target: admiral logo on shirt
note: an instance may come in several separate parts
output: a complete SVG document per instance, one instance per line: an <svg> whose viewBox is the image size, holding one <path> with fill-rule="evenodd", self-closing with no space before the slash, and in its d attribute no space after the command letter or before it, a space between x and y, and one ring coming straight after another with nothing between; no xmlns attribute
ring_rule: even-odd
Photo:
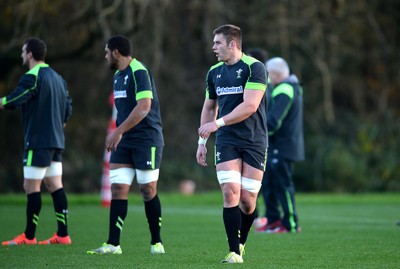
<svg viewBox="0 0 400 269"><path fill-rule="evenodd" d="M224 95L237 94L243 93L243 87L241 86L234 87L236 86L228 87L219 87L219 85L216 89L216 92L218 96Z"/></svg>
<svg viewBox="0 0 400 269"><path fill-rule="evenodd" d="M114 90L114 99L121 98L125 98L127 97L127 93L126 90Z"/></svg>

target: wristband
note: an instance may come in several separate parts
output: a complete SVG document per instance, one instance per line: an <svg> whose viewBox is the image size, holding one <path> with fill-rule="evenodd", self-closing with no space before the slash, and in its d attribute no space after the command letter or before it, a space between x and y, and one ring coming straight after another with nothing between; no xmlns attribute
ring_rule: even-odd
<svg viewBox="0 0 400 269"><path fill-rule="evenodd" d="M225 122L222 117L218 119L215 121L215 122L218 127L219 128L226 125Z"/></svg>
<svg viewBox="0 0 400 269"><path fill-rule="evenodd" d="M205 138L199 137L198 144L201 145L205 145L207 141L208 138Z"/></svg>

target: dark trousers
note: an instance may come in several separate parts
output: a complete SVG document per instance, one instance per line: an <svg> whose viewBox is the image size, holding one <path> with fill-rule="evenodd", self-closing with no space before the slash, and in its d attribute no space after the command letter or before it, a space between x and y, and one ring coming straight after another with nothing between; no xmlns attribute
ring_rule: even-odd
<svg viewBox="0 0 400 269"><path fill-rule="evenodd" d="M266 210L266 216L268 220L268 223L272 223L278 220L281 220L283 225L290 231L295 231L298 227L298 220L295 201L295 188L292 180L293 166L293 161L279 158L270 158L267 162L267 167L263 178L261 191L264 199Z"/></svg>

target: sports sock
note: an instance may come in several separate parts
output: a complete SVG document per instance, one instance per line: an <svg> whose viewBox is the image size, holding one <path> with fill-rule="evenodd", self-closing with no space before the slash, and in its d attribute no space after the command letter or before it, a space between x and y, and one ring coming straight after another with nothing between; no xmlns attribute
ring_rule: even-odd
<svg viewBox="0 0 400 269"><path fill-rule="evenodd" d="M162 217L161 216L161 204L158 196L156 193L156 196L151 200L146 202L145 200L144 204L145 208L145 212L149 226L150 231L151 235L151 243L152 245L159 242L162 242L160 234Z"/></svg>
<svg viewBox="0 0 400 269"><path fill-rule="evenodd" d="M27 195L26 219L26 223L25 234L26 238L32 240L35 236L36 228L38 224L39 219L39 215L41 208L42 203L41 198L41 194L40 192L36 192Z"/></svg>
<svg viewBox="0 0 400 269"><path fill-rule="evenodd" d="M111 200L110 212L109 223L109 237L107 243L107 244L111 244L117 247L120 243L120 237L125 219L127 215L128 205L128 200L113 200L115 199Z"/></svg>
<svg viewBox="0 0 400 269"><path fill-rule="evenodd" d="M223 208L223 219L227 236L228 239L229 249L230 252L234 252L240 255L239 244L240 233L241 221L241 216L239 206L234 206L236 207L227 208Z"/></svg>
<svg viewBox="0 0 400 269"><path fill-rule="evenodd" d="M57 231L57 235L63 237L67 236L68 234L67 225L68 209L68 205L67 198L65 192L63 188L57 190L50 195L52 195L53 203L57 221L58 228Z"/></svg>
<svg viewBox="0 0 400 269"><path fill-rule="evenodd" d="M241 235L239 242L244 245L246 243L249 232L256 216L256 212L255 211L249 215L245 214L242 210L240 210L241 214L242 222L240 235Z"/></svg>

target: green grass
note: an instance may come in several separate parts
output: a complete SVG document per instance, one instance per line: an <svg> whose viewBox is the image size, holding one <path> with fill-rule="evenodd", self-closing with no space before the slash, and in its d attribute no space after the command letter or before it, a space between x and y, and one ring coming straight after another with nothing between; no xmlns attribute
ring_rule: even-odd
<svg viewBox="0 0 400 269"><path fill-rule="evenodd" d="M363 195L333 194L297 194L297 200L302 232L298 234L256 234L251 232L247 244L244 264L230 265L219 263L228 250L222 219L221 196L219 192L194 195L190 197L161 192L160 196L163 206L163 220L162 235L166 251L166 255L150 256L150 238L144 213L143 205L138 194L134 193L130 196L129 209L121 240L123 255L95 256L86 254L86 250L98 247L107 239L109 209L100 207L98 195L69 195L69 229L74 244L68 246L24 246L0 247L0 268L183 268L356 268L400 268L400 226L395 225L400 219L400 194L367 194ZM25 195L6 194L0 196L0 241L7 240L22 232L25 226ZM48 237L56 230L56 225L50 195L43 194L43 203L37 235L38 241Z"/></svg>

